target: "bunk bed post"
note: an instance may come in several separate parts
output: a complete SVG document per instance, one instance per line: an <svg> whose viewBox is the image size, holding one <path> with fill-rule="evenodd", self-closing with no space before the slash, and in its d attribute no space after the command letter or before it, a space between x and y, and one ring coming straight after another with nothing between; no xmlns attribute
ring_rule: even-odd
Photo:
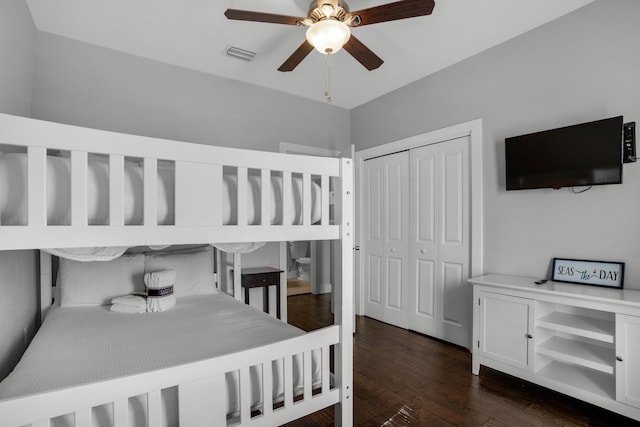
<svg viewBox="0 0 640 427"><path fill-rule="evenodd" d="M241 254L233 254L233 297L237 300L242 301L241 282L241 276L242 258Z"/></svg>
<svg viewBox="0 0 640 427"><path fill-rule="evenodd" d="M287 248L288 242L284 241L279 243L279 267L282 272L280 275L280 283L285 285L280 287L280 296L275 300L280 301L280 309L281 315L280 319L284 322L288 322L287 299L287 287L288 265Z"/></svg>
<svg viewBox="0 0 640 427"><path fill-rule="evenodd" d="M353 186L352 159L342 158L340 165L340 177L336 187L340 202L339 207L336 212L336 223L340 225L340 255L341 263L340 270L341 274L337 289L334 289L335 301L335 323L340 325L340 342L335 348L335 378L341 394L340 402L335 408L335 426L353 426L353 403L352 399L353 387L353 342L354 320L353 293L353 202Z"/></svg>
<svg viewBox="0 0 640 427"><path fill-rule="evenodd" d="M52 256L48 253L42 251L38 251L40 260L40 322L44 321L44 319L48 311L52 304Z"/></svg>

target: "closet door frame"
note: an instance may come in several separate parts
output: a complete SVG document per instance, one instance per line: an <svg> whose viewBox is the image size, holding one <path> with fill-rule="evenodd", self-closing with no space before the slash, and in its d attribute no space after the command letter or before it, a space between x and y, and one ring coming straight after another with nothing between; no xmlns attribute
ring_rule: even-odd
<svg viewBox="0 0 640 427"><path fill-rule="evenodd" d="M483 271L483 161L482 119L467 122L399 140L356 152L356 207L355 217L357 218L355 242L355 253L358 269L356 273L356 314L364 316L364 294L365 286L363 282L364 274L361 257L363 253L362 248L364 243L362 239L364 235L362 209L364 205L364 161L377 157L427 145L435 144L462 137L468 136L470 140L469 144L470 162L470 228L471 238L470 277L481 275Z"/></svg>

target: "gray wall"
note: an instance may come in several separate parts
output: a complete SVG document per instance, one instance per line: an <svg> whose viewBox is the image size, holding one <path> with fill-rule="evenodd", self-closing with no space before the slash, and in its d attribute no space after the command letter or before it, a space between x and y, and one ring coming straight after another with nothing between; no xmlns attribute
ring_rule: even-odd
<svg viewBox="0 0 640 427"><path fill-rule="evenodd" d="M600 186L580 195L571 194L568 190L534 190L506 192L504 178L504 138L511 136L623 114L626 121L640 121L640 93L638 89L640 58L638 54L640 3L636 0L604 1L600 0L535 30L352 110L351 116L352 141L359 150L478 118L484 119L484 271L541 277L546 275L552 257L623 261L627 263L626 287L640 289L640 199L638 189L640 182L640 164L624 165L623 185Z"/></svg>
<svg viewBox="0 0 640 427"><path fill-rule="evenodd" d="M31 105L33 97L34 71L35 52L34 54L35 28L29 10L24 0L3 0L0 4L0 112L24 116L31 116Z"/></svg>
<svg viewBox="0 0 640 427"><path fill-rule="evenodd" d="M348 146L350 137L349 111L344 109L271 90L158 62L38 31L37 41L36 94L34 106L34 116L42 119L129 133L222 146L228 146L278 152L278 142L286 142L319 147L342 151ZM320 125L329 122L332 126Z"/></svg>
<svg viewBox="0 0 640 427"><path fill-rule="evenodd" d="M19 359L25 347L25 327L27 341L31 338L35 330L37 317L37 260L35 251L0 251L0 380L8 374ZM28 8L23 0L2 0L0 4L0 112L30 117L33 92L35 29Z"/></svg>

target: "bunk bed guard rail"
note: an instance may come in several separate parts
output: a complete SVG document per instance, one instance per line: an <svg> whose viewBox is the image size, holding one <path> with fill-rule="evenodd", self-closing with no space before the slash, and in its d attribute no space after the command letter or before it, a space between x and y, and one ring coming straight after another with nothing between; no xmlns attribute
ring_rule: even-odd
<svg viewBox="0 0 640 427"><path fill-rule="evenodd" d="M227 242L283 241L288 240L327 240L340 238L339 225L332 225L330 218L330 179L340 177L342 167L340 159L303 156L187 143L72 126L4 114L0 114L0 152L24 152L27 158L26 225L3 224L0 215L0 250L15 249L152 245ZM48 225L47 214L48 156L67 157L70 167L70 190L69 224ZM108 198L108 220L102 225L89 225L87 202L88 198L89 160L93 155L108 162L108 188L104 192ZM140 163L142 170L143 213L141 223L133 225L125 223L125 164L132 161ZM175 194L173 224L158 224L158 207L159 163L172 165L174 172L173 190ZM230 171L233 176L237 193L234 219L232 223L223 223L222 216L224 175ZM250 224L247 213L249 179L259 179L259 221ZM312 183L320 186L319 219L312 223ZM280 198L270 197L271 178L276 177L282 181ZM299 197L301 219L295 223L292 213L293 197ZM292 193L292 178L302 182L302 193L297 196ZM277 223L271 224L271 213L274 209L281 213Z"/></svg>
<svg viewBox="0 0 640 427"><path fill-rule="evenodd" d="M161 391L170 387L178 386L178 403L179 425L183 427L199 427L205 425L271 426L284 424L305 415L338 403L340 398L340 390L330 386L330 346L338 343L339 326L331 326L295 338L229 355L154 371L8 400L0 401L0 415L3 426L18 426L29 424L33 427L49 427L52 418L72 413L76 426L90 426L92 422L92 408L106 404L112 405L114 427L129 426L130 414L128 399L134 396L146 395L146 407L147 426L160 426L163 411L161 399ZM232 418L228 418L225 397L225 372L239 371L239 413ZM251 366L260 366L262 374L261 390L263 401L258 414L252 413L250 377ZM284 373L284 395L282 400L265 398L272 395L273 374L272 361L283 359ZM297 398L294 393L292 359L296 353L303 356L303 393ZM312 351L319 351L321 363L321 383L316 389L312 389L313 380L311 364Z"/></svg>

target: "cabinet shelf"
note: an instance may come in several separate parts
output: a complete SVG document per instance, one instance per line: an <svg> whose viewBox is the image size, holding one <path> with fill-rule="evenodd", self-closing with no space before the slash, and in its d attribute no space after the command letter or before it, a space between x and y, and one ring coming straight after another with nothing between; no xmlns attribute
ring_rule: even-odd
<svg viewBox="0 0 640 427"><path fill-rule="evenodd" d="M568 386L576 389L576 395L580 395L586 392L597 396L615 400L615 377L601 372L574 365L564 363L557 361L552 361L536 374L540 376L558 383L563 387Z"/></svg>
<svg viewBox="0 0 640 427"><path fill-rule="evenodd" d="M537 326L557 331L571 334L608 343L614 343L615 329L615 322L612 320L607 320L584 316L554 311L537 320Z"/></svg>
<svg viewBox="0 0 640 427"><path fill-rule="evenodd" d="M554 336L536 347L536 352L550 357L559 361L578 365L607 374L614 375L615 353L613 347L607 347L570 339Z"/></svg>

